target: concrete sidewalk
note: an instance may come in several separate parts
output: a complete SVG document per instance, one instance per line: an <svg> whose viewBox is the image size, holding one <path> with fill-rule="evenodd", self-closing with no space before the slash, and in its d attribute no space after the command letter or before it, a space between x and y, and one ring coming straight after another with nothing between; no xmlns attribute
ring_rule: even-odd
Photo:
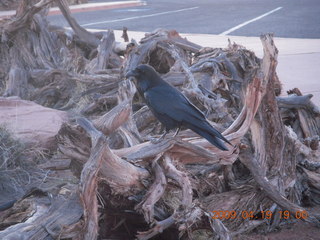
<svg viewBox="0 0 320 240"><path fill-rule="evenodd" d="M316 105L320 106L320 39L304 39L282 38L274 38L275 45L279 49L277 72L280 80L283 85L282 95L285 96L287 95L286 91L298 87L303 94L313 94L313 98L311 99ZM258 57L263 58L263 48L259 37L226 36L202 34L179 34L183 37L185 37L190 41L196 43L204 47L225 48L228 46L228 39L241 45L254 52ZM144 33L128 31L129 38L133 38L139 40L144 37ZM121 36L123 31L115 31L117 41L122 41Z"/></svg>

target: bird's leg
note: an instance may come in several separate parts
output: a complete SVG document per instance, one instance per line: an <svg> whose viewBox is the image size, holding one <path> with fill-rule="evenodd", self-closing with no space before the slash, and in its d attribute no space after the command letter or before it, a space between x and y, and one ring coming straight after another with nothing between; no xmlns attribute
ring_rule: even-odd
<svg viewBox="0 0 320 240"><path fill-rule="evenodd" d="M156 144L160 142L160 141L164 139L164 138L167 134L169 131L167 130L166 129L163 135L162 135L157 139L153 139L149 140L152 142L150 143ZM179 132L181 128L182 127L178 127L174 134L172 138L175 138L176 136Z"/></svg>
<svg viewBox="0 0 320 240"><path fill-rule="evenodd" d="M149 140L152 142L150 143L156 144L160 142L166 135L168 132L166 129L163 135L162 135L157 139L153 139Z"/></svg>
<svg viewBox="0 0 320 240"><path fill-rule="evenodd" d="M176 136L177 136L181 129L181 126L179 126L175 132L173 136L174 139Z"/></svg>

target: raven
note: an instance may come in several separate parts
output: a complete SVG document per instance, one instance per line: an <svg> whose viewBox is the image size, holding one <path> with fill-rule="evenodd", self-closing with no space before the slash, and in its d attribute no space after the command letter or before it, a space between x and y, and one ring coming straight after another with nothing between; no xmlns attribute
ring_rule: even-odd
<svg viewBox="0 0 320 240"><path fill-rule="evenodd" d="M195 132L208 140L212 144L222 150L228 150L223 141L231 144L222 134L210 125L202 112L187 99L183 94L160 77L153 67L145 64L142 64L127 73L125 78L134 77L137 90L144 99L155 116L165 127L165 134L159 139L163 138L166 133L173 129L177 129L175 135L178 133L181 127L185 127Z"/></svg>

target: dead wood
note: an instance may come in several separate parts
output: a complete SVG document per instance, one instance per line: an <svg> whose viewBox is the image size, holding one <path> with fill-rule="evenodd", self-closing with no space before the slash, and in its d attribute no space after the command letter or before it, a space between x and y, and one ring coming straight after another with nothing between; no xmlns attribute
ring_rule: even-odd
<svg viewBox="0 0 320 240"><path fill-rule="evenodd" d="M23 217L28 218L29 222L25 222L25 219L15 220L15 225L0 232L0 237L3 239L24 239L22 238L33 239L58 238L75 237L78 232L70 231L73 225L77 224L81 217L83 210L78 195L74 194L66 198L61 197L54 199L50 207L42 204L35 199L33 205L39 206L37 208L33 207L33 209L26 209L27 212L33 216L26 215ZM21 211L24 207L16 209L15 217L21 217ZM11 215L12 218L15 215ZM26 229L30 229L27 232Z"/></svg>
<svg viewBox="0 0 320 240"><path fill-rule="evenodd" d="M101 155L102 161L103 162L99 170L99 175L102 180L107 182L111 187L114 192L120 194L129 195L137 191L141 191L143 188L141 181L149 175L146 170L142 168L136 167L114 154L112 150L108 146L108 142L106 138L102 138L104 139L99 141L99 146L103 148ZM61 152L69 158L74 161L80 164L80 169L82 169L88 158L90 154L90 150L88 148L88 144L86 136L83 136L84 134L70 127L66 126L63 131L64 135L66 133L63 137L61 133L59 142L62 142L59 146ZM95 132L103 133L97 130L92 126ZM110 129L111 132L116 129ZM94 152L97 154L96 149ZM80 140L79 142L75 140ZM86 139L86 141L82 140Z"/></svg>
<svg viewBox="0 0 320 240"><path fill-rule="evenodd" d="M127 28L122 29L125 43L117 43L112 29L105 33L91 33L81 27L71 15L65 0L55 0L72 29L50 26L46 19L47 7L52 1L29 1L23 0L15 18L1 21L0 94L7 96L15 96L68 112L71 121L63 124L57 136L58 148L43 154L38 149L33 153L22 155L24 148L5 134L0 143L0 181L4 195L0 197L0 238L72 239L150 239L158 235L158 239L197 239L199 233L210 238L228 239L258 228L267 231L277 228L288 220L280 217L280 211L289 211L293 219L300 212L308 214L302 220L318 224L319 214L307 210L307 206L320 205L319 145L320 125L319 107L312 103L312 95L303 96L297 88L289 92L289 97L279 97L281 86L276 70L278 53L271 34L261 36L264 53L263 59L257 58L254 53L230 41L227 48L204 48L183 38L174 30L158 29L146 35L139 43L133 40L129 44ZM155 144L149 140L157 136L164 130L136 92L135 86L124 78L125 73L142 63L150 64L168 81L185 94L191 102L204 112L209 120L233 145L228 151L220 151L193 132L183 129L174 139L171 134L161 142ZM215 217L214 212L234 211L240 216L245 211L250 213L250 217L230 219L223 216ZM271 219L263 218L261 211L272 211ZM38 184L39 191L25 195Z"/></svg>
<svg viewBox="0 0 320 240"><path fill-rule="evenodd" d="M74 31L83 43L89 44L87 45L92 48L97 48L99 45L99 39L96 38L95 35L89 32L85 29L80 26L77 22L71 15L71 13L68 7L68 5L66 1L64 0L55 0L55 1L59 7L60 10Z"/></svg>
<svg viewBox="0 0 320 240"><path fill-rule="evenodd" d="M14 20L10 20L3 25L1 31L2 29L2 35L1 40L7 41L10 37L9 36L16 33L18 30L22 28L31 21L34 15L50 4L53 0L42 0L37 3L28 5L27 2L22 2L19 6L17 10L16 17ZM30 8L27 6L31 6Z"/></svg>
<svg viewBox="0 0 320 240"><path fill-rule="evenodd" d="M98 212L97 190L98 184L97 178L100 167L102 163L104 143L103 139L104 137L101 132L97 131L92 125L92 124L82 117L78 122L85 130L90 136L92 143L91 153L89 158L83 168L80 179L79 187L82 203L84 207L84 217L85 227L83 239L96 239L98 236L98 221L99 217Z"/></svg>
<svg viewBox="0 0 320 240"><path fill-rule="evenodd" d="M230 236L228 229L223 225L221 221L217 219L212 219L210 216L209 218L210 224L213 230L221 240L228 240L233 239Z"/></svg>
<svg viewBox="0 0 320 240"><path fill-rule="evenodd" d="M298 212L307 212L305 209L295 204L294 204L288 200L283 196L281 194L271 183L267 178L262 170L263 169L258 163L258 162L250 152L250 149L245 149L247 150L243 150L240 159L251 172L253 175L253 177L261 189L266 193L267 197L274 201L277 204L283 209L285 209L289 211L294 215ZM317 219L312 213L308 213L308 218L304 219L304 220L312 222L318 225L319 223Z"/></svg>
<svg viewBox="0 0 320 240"><path fill-rule="evenodd" d="M131 101L125 101L118 105L110 111L104 115L93 121L94 125L99 129L106 135L110 134L126 122L127 122L130 114L131 108Z"/></svg>
<svg viewBox="0 0 320 240"><path fill-rule="evenodd" d="M181 204L183 208L190 208L192 205L192 190L190 181L186 173L183 172L178 170L173 164L169 156L167 155L166 155L163 160L164 169L166 170L166 175L170 178L174 180L178 183L182 190L182 193Z"/></svg>
<svg viewBox="0 0 320 240"><path fill-rule="evenodd" d="M165 191L166 185L166 179L162 169L157 162L161 156L161 155L155 158L152 163L152 167L154 172L155 178L154 183L153 183L144 197L145 199L139 203L136 207L136 210L140 211L140 208L143 213L146 221L147 223L151 223L153 221L154 217L154 206L159 199L161 198Z"/></svg>

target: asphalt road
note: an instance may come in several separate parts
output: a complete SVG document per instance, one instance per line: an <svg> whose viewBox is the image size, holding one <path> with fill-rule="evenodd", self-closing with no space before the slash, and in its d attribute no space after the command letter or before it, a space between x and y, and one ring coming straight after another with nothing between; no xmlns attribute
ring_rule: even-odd
<svg viewBox="0 0 320 240"><path fill-rule="evenodd" d="M185 0L181 1L175 0L147 0L145 6L104 10L100 10L88 12L74 13L73 15L81 25L87 28L98 29L108 29L121 30L124 26L133 31L138 31L149 32L158 28L175 29L179 32L184 33L193 33L214 34L244 36L259 36L263 33L272 32L278 37L301 38L320 38L320 0L314 0L235 0ZM52 23L57 25L68 26L62 15L57 15L48 17Z"/></svg>

